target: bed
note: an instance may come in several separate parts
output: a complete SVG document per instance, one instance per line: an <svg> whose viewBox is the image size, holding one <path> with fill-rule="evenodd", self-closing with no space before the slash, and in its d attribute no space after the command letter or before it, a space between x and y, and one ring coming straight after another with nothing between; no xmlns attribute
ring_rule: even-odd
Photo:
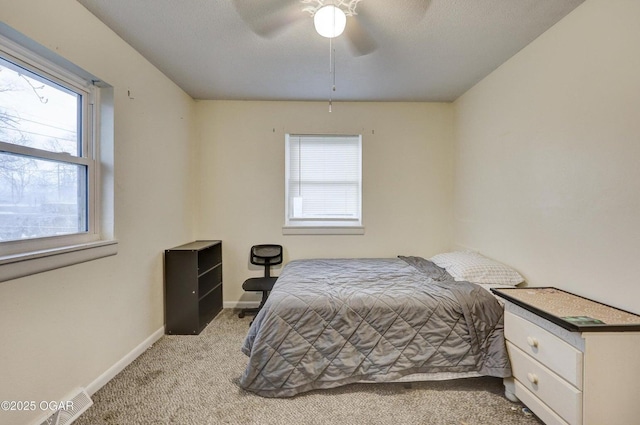
<svg viewBox="0 0 640 425"><path fill-rule="evenodd" d="M417 256L381 259L321 259L292 261L284 267L264 307L255 318L242 347L242 352L249 357L248 364L239 382L241 387L264 397L290 397L305 391L335 387L357 382L387 382L417 379L424 380L476 376L509 377L511 372L503 335L503 309L495 297L479 285L465 281L458 281L448 271L429 260Z"/></svg>

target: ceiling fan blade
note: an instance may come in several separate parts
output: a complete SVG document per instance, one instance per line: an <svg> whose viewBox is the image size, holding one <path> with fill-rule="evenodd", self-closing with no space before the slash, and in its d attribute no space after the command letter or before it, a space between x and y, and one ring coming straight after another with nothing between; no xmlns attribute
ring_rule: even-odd
<svg viewBox="0 0 640 425"><path fill-rule="evenodd" d="M271 37L278 33L297 20L305 16L296 0L234 0L234 5L238 13L251 29L255 33L263 37Z"/></svg>
<svg viewBox="0 0 640 425"><path fill-rule="evenodd" d="M344 33L349 42L355 56L362 56L370 54L377 49L378 45L371 35L362 24L358 16L353 16L348 20Z"/></svg>

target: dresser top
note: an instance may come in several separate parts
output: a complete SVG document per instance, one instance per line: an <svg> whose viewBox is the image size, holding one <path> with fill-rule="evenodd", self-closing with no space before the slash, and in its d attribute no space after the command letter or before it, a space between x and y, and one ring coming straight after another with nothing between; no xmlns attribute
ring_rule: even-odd
<svg viewBox="0 0 640 425"><path fill-rule="evenodd" d="M547 287L540 288L517 288L491 289L495 294L525 309L533 312L551 321L568 330L584 332L589 331L640 331L640 316L555 288Z"/></svg>

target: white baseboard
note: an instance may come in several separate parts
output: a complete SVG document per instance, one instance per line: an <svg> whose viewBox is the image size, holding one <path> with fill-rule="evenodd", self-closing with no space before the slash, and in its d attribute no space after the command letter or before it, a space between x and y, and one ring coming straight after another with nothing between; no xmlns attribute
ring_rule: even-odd
<svg viewBox="0 0 640 425"><path fill-rule="evenodd" d="M257 308L261 302L257 301L226 301L224 302L223 303L223 308L228 309L234 309L253 308Z"/></svg>
<svg viewBox="0 0 640 425"><path fill-rule="evenodd" d="M90 397L101 388L150 347L164 335L164 326L156 331L106 371L85 388Z"/></svg>

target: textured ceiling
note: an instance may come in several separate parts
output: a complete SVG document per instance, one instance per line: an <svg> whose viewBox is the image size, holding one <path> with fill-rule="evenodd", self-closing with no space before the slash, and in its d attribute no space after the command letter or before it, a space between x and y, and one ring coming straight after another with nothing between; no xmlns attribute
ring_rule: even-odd
<svg viewBox="0 0 640 425"><path fill-rule="evenodd" d="M327 100L330 94L329 40L316 34L311 16L301 9L305 6L297 0L77 0L195 99L308 100ZM453 101L578 6L585 0L421 0L406 1L362 0L357 7L358 16L348 18L347 27L361 25L378 48L368 55L357 55L344 35L334 39L336 91L332 95L334 100L367 101ZM256 20L284 16L278 6L286 6L288 24L275 31L260 35L256 34ZM248 20L247 10L257 11Z"/></svg>

